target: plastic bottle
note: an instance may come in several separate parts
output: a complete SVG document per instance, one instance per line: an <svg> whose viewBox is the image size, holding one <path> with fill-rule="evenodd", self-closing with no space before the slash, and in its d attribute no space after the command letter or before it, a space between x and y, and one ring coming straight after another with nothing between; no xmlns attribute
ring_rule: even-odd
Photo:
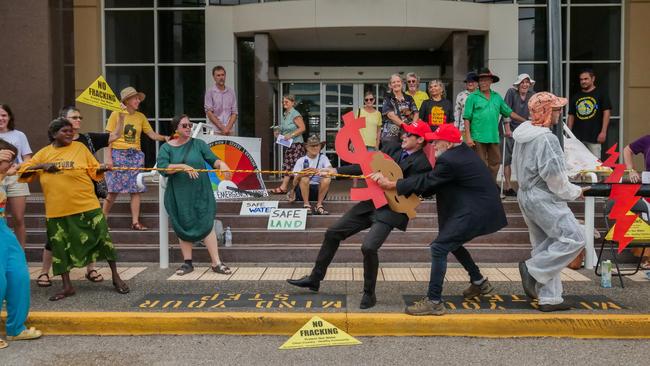
<svg viewBox="0 0 650 366"><path fill-rule="evenodd" d="M232 234L230 226L228 226L224 234L225 238L225 247L231 247L232 245Z"/></svg>
<svg viewBox="0 0 650 366"><path fill-rule="evenodd" d="M606 260L601 262L601 287L606 288L611 288L612 286L611 282L612 274L612 265L610 260Z"/></svg>

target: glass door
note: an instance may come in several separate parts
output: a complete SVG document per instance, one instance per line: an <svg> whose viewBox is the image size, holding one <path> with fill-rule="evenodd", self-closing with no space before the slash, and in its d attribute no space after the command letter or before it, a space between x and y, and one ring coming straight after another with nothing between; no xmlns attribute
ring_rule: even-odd
<svg viewBox="0 0 650 366"><path fill-rule="evenodd" d="M358 84L348 83L323 83L324 108L325 123L322 129L321 137L326 143L325 148L325 152L334 167L338 167L342 163L335 152L335 138L342 122L342 116L351 111L355 111L359 108L358 99Z"/></svg>

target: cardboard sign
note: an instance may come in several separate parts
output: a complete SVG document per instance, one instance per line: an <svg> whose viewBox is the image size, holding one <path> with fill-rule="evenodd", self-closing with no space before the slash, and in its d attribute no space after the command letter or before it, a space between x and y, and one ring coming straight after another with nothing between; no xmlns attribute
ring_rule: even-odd
<svg viewBox="0 0 650 366"><path fill-rule="evenodd" d="M355 345L362 344L356 339L337 327L315 315L299 330L278 349L316 348L330 346Z"/></svg>
<svg viewBox="0 0 650 366"><path fill-rule="evenodd" d="M279 201L244 201L241 206L240 213L241 216L269 216L272 210L278 208Z"/></svg>
<svg viewBox="0 0 650 366"><path fill-rule="evenodd" d="M633 241L646 241L650 240L650 225L644 221L641 217L637 217L625 235L625 236L633 238ZM613 235L616 224L614 224L604 239L611 241L613 240ZM628 215L635 215L631 212L628 212Z"/></svg>
<svg viewBox="0 0 650 366"><path fill-rule="evenodd" d="M120 112L125 112L120 106L120 101L116 96L102 75L101 75L77 97L76 101L108 110Z"/></svg>
<svg viewBox="0 0 650 366"><path fill-rule="evenodd" d="M289 230L302 231L306 229L307 213L307 209L272 209L269 218L267 230Z"/></svg>

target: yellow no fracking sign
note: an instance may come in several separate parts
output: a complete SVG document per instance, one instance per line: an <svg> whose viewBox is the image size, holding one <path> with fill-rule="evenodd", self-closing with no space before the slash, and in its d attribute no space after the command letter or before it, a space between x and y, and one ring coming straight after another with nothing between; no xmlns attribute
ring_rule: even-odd
<svg viewBox="0 0 650 366"><path fill-rule="evenodd" d="M317 316L314 316L288 340L278 349L316 348L319 347L334 346L357 345L362 343L334 325Z"/></svg>
<svg viewBox="0 0 650 366"><path fill-rule="evenodd" d="M116 96L102 75L100 75L97 79L76 98L76 101L108 110L122 112L123 110L120 106L120 101Z"/></svg>

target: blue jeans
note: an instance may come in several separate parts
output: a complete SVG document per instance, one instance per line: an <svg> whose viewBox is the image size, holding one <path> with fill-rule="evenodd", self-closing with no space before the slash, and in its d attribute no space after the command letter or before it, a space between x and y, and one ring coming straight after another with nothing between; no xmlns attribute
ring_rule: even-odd
<svg viewBox="0 0 650 366"><path fill-rule="evenodd" d="M444 243L433 242L430 247L431 253L431 271L428 291L427 296L429 299L437 302L442 301L442 295L443 285L447 267L447 255L451 252L468 273L471 281L476 282L481 281L483 277L478 267L473 260L468 250L463 247L463 243L452 242Z"/></svg>

